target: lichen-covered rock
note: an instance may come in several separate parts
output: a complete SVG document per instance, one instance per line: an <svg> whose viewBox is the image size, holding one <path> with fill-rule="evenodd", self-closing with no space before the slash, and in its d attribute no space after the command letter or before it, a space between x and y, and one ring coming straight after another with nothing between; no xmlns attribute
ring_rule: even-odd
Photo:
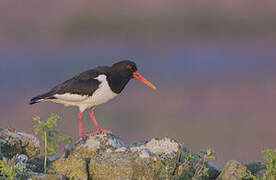
<svg viewBox="0 0 276 180"><path fill-rule="evenodd" d="M254 175L258 177L260 176L262 177L265 171L265 166L260 162L253 162L249 163L245 165L248 171L249 171Z"/></svg>
<svg viewBox="0 0 276 180"><path fill-rule="evenodd" d="M163 170L164 164L171 163L171 162L176 163L178 155L181 150L181 145L175 141L169 138L162 138L158 139L154 139L140 143L120 147L116 149L110 149L100 154L95 155L91 160L89 166L89 173L93 179L158 179L162 170Z"/></svg>
<svg viewBox="0 0 276 180"><path fill-rule="evenodd" d="M119 179L117 180L124 179L139 179L143 180L158 179L163 166L163 165L159 157L155 155L151 155L143 157L142 158L138 152L127 151L122 152L105 152L101 154L94 156L91 160L89 166L89 173L93 180L108 180Z"/></svg>
<svg viewBox="0 0 276 180"><path fill-rule="evenodd" d="M14 164L18 167L23 170L25 168L25 164L26 164L29 158L25 155L24 154L20 154L19 156L19 154L15 156L9 161Z"/></svg>
<svg viewBox="0 0 276 180"><path fill-rule="evenodd" d="M61 174L68 177L74 177L75 179L79 179L84 180L88 179L87 167L87 163L86 160L79 157L73 156L70 157L65 159L63 158L56 161L51 165L51 169L48 170L48 172L52 173L56 173Z"/></svg>
<svg viewBox="0 0 276 180"><path fill-rule="evenodd" d="M38 156L40 153L40 146L39 141L35 136L25 133L18 132L11 130L4 129L0 129L0 142L1 152L4 157L11 158L15 155L18 154L24 154L31 158L34 157Z"/></svg>
<svg viewBox="0 0 276 180"><path fill-rule="evenodd" d="M162 170L163 170L164 164L172 163L176 163L178 158L179 153L181 150L181 145L177 142L169 138L165 137L166 138L154 139L142 143L138 143L126 146L122 146L116 149L107 149L105 152L98 154L91 158L89 166L89 173L93 179L133 179L158 179Z"/></svg>
<svg viewBox="0 0 276 180"><path fill-rule="evenodd" d="M228 161L226 165L218 177L217 180L242 180L243 177L247 170L247 168L242 164L236 161L232 160L230 161Z"/></svg>
<svg viewBox="0 0 276 180"><path fill-rule="evenodd" d="M30 177L27 173L26 178L32 180L46 180L50 179L57 180L69 178L83 180L98 179L102 180L123 179L135 179L139 180L154 179L159 179L165 173L168 178L178 173L181 163L181 154L186 150L176 141L167 137L163 138L155 138L144 142L126 145L118 137L111 134L103 133L87 137L87 139L82 139L73 146L67 144L64 154L60 157L56 157L48 158L47 163L48 167L46 171L50 174L43 174L44 157L38 157L40 150L39 140L35 136L10 130L0 129L0 160L2 157L14 163L18 167L22 167L22 173L27 172L33 173L35 175ZM218 171L213 167L215 174L210 173L212 178L217 177ZM211 165L205 163L208 168L212 169Z"/></svg>
<svg viewBox="0 0 276 180"><path fill-rule="evenodd" d="M131 145L129 145L131 151L135 152L139 152L139 155L142 157L148 154L149 157L152 153L153 154L157 155L164 160L170 159L171 160L177 157L178 154L181 150L181 146L179 143L172 139L165 137L166 138L161 138L159 139L155 138L149 141L142 143Z"/></svg>
<svg viewBox="0 0 276 180"><path fill-rule="evenodd" d="M15 134L17 134L19 139L20 139L22 148L23 149L23 153L29 157L30 158L37 157L40 153L40 143L37 137L34 136L26 133L19 132Z"/></svg>
<svg viewBox="0 0 276 180"><path fill-rule="evenodd" d="M28 178L25 179L30 180L64 180L69 179L65 177L65 176L57 174L43 174L37 173L32 176Z"/></svg>
<svg viewBox="0 0 276 180"><path fill-rule="evenodd" d="M77 179L88 179L88 171L87 166L90 160L94 155L105 151L109 151L114 150L123 146L123 142L117 137L111 134L107 134L103 133L95 136L90 136L85 140L80 140L71 150L71 147L66 147L65 153L64 153L62 158L52 163L49 172L62 174L68 177L73 177Z"/></svg>
<svg viewBox="0 0 276 180"><path fill-rule="evenodd" d="M9 158L9 159L13 157L14 155L19 154L23 151L22 150L20 147L17 147L13 144L4 139L3 138L2 140L0 136L0 143L1 155L1 160L4 157Z"/></svg>
<svg viewBox="0 0 276 180"><path fill-rule="evenodd" d="M120 138L111 134L102 133L94 136L90 136L85 140L80 141L72 148L68 146L62 158L52 163L49 172L54 173L62 174L68 177L73 177L77 179L154 179L158 179L163 168L164 164L171 162L176 163L178 159L178 155L182 148L180 144L169 138L152 139L152 140L129 145L124 145Z"/></svg>
<svg viewBox="0 0 276 180"><path fill-rule="evenodd" d="M26 168L30 169L33 172L42 173L44 170L44 158L42 155L41 157L37 157L28 159L27 163L26 164Z"/></svg>

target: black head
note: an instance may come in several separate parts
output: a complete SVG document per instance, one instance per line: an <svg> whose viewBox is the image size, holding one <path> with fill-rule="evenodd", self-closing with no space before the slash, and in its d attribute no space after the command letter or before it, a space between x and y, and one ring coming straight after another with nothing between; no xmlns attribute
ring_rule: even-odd
<svg viewBox="0 0 276 180"><path fill-rule="evenodd" d="M112 69L118 73L122 76L126 78L130 78L129 79L133 78L133 73L136 72L137 72L137 67L136 63L133 62L128 60L123 60L125 61L121 61L116 63L112 65Z"/></svg>
<svg viewBox="0 0 276 180"><path fill-rule="evenodd" d="M131 78L136 78L149 86L155 89L155 86L153 85L143 77L137 72L137 67L135 63L131 61L127 60L126 60L115 63L111 67L111 73L112 75L108 78L111 89L116 93L120 93Z"/></svg>

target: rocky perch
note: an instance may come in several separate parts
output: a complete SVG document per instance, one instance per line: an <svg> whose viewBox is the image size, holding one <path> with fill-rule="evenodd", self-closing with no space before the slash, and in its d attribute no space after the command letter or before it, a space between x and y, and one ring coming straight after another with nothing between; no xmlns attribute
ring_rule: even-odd
<svg viewBox="0 0 276 180"><path fill-rule="evenodd" d="M200 156L193 153L176 141L170 138L156 138L139 143L126 145L121 141L119 137L109 134L102 133L94 136L90 136L85 140L82 139L73 146L69 145L65 146L65 151L61 157L49 159L48 164L48 174L43 174L43 158L39 157L40 151L39 141L35 136L23 133L1 129L0 138L0 158L13 163L19 167L21 163L26 165L21 170L33 175L22 178L24 179L76 179L85 180L90 179L97 180L137 179L141 180L156 179L170 179L169 177L177 175L181 176L184 173L189 174L191 169L186 166L182 155L188 152L195 157L192 161L199 162ZM206 168L208 176L202 179L208 179L235 180L242 179L242 173L248 169L243 165L235 161L229 161L222 173L209 163L197 164Z"/></svg>
<svg viewBox="0 0 276 180"><path fill-rule="evenodd" d="M163 163L173 162L177 162L180 153L182 148L180 144L173 140L168 138L154 139L141 143L129 145L125 145L119 138L111 134L101 134L88 137L86 141L81 141L73 148L71 153L65 153L62 158L52 163L50 172L64 175L68 177L73 177L77 179L90 179L88 178L97 179L158 179L163 167L164 167Z"/></svg>

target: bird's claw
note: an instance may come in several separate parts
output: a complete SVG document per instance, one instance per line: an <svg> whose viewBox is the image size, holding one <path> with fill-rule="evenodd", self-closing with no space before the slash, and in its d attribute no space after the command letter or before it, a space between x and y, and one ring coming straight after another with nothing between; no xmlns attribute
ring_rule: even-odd
<svg viewBox="0 0 276 180"><path fill-rule="evenodd" d="M97 128L97 132L93 133L86 133L88 134L84 133L81 133L80 136L85 139L89 136L97 135L97 134L105 132L106 133L113 133L109 130L100 128Z"/></svg>
<svg viewBox="0 0 276 180"><path fill-rule="evenodd" d="M111 133L109 134L113 133L109 130L100 128L97 128L97 133L103 133L101 132Z"/></svg>

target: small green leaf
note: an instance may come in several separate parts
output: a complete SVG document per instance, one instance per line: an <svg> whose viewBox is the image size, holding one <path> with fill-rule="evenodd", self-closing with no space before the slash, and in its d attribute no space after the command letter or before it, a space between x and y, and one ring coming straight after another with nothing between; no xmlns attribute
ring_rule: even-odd
<svg viewBox="0 0 276 180"><path fill-rule="evenodd" d="M72 143L72 138L69 136L59 136L59 138L57 140L58 143L64 142L68 143Z"/></svg>

